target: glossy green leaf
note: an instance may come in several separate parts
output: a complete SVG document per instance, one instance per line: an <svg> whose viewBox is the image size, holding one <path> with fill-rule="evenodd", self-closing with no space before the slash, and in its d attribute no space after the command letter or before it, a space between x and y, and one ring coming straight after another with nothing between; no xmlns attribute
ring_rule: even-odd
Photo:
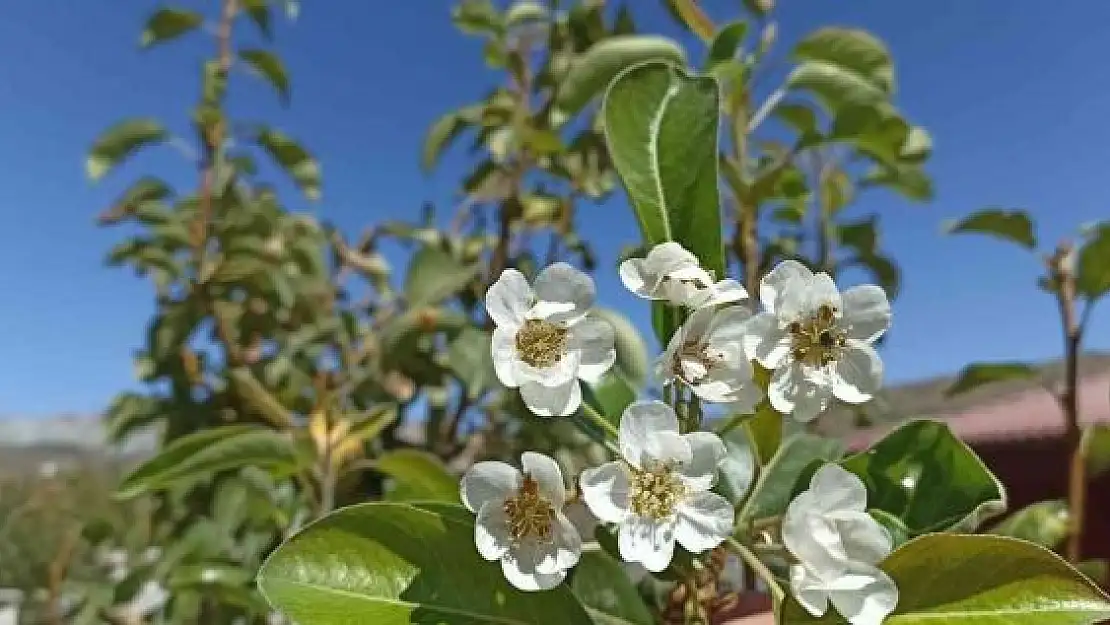
<svg viewBox="0 0 1110 625"><path fill-rule="evenodd" d="M584 400L606 418L615 426L619 426L619 420L627 406L635 400L637 395L636 390L620 373L611 370L596 382L588 384L582 386Z"/></svg>
<svg viewBox="0 0 1110 625"><path fill-rule="evenodd" d="M273 129L265 129L257 136L257 142L293 180L308 199L315 201L320 199L321 193L321 170L319 165L303 146L283 133Z"/></svg>
<svg viewBox="0 0 1110 625"><path fill-rule="evenodd" d="M528 593L516 590L505 581L499 563L483 561L475 549L473 516L463 508L420 504L374 503L351 506L326 516L292 537L269 557L259 573L259 587L273 605L301 625L343 625L358 622L379 625L400 625L409 623L530 625L536 623L590 623L589 616L565 584L545 592Z"/></svg>
<svg viewBox="0 0 1110 625"><path fill-rule="evenodd" d="M1110 470L1110 425L1088 425L1083 431L1082 446L1083 452L1086 459L1088 478L1096 478Z"/></svg>
<svg viewBox="0 0 1110 625"><path fill-rule="evenodd" d="M721 64L735 57L740 49L749 27L746 21L735 21L721 27L714 36L709 48L708 55L704 68L707 72L711 71Z"/></svg>
<svg viewBox="0 0 1110 625"><path fill-rule="evenodd" d="M666 60L685 65L685 52L681 45L671 39L655 35L618 35L600 41L590 47L586 52L574 59L556 95L556 105L564 114L573 115L602 93L614 78L623 70L637 64L652 60Z"/></svg>
<svg viewBox="0 0 1110 625"><path fill-rule="evenodd" d="M982 535L931 534L908 542L879 564L894 580L899 589L899 602L894 612L883 622L887 625L1092 625L1110 617L1110 598L1089 580L1052 552L1031 543L1005 537ZM822 618L811 617L792 598L784 609L783 622L800 625L846 623L832 609Z"/></svg>
<svg viewBox="0 0 1110 625"><path fill-rule="evenodd" d="M591 314L607 322L614 329L615 344L617 359L614 366L625 378L634 384L642 384L648 375L651 361L646 344L636 327L625 315L613 309L605 308L595 308Z"/></svg>
<svg viewBox="0 0 1110 625"><path fill-rule="evenodd" d="M265 427L246 425L230 425L202 430L175 440L162 448L156 456L141 464L124 479L117 492L119 498L131 498L145 493L168 489L181 483L200 479L222 471L249 465L280 473L294 472L299 461L292 442L287 436Z"/></svg>
<svg viewBox="0 0 1110 625"><path fill-rule="evenodd" d="M868 507L882 510L900 519L914 535L951 529L973 529L983 521L1004 511L1006 507L1006 496L1002 485L981 460L969 447L954 435L946 424L929 420L913 420L897 428L866 450L841 461L841 465L861 478L868 490Z"/></svg>
<svg viewBox="0 0 1110 625"><path fill-rule="evenodd" d="M778 516L784 513L807 469L814 463L820 461L836 461L842 454L843 446L840 441L816 436L804 433L800 433L784 441L770 461L764 466L748 499L738 515L738 526L756 520Z"/></svg>
<svg viewBox="0 0 1110 625"><path fill-rule="evenodd" d="M1079 293L1093 300L1110 293L1110 223L1100 225L1087 240L1078 251L1078 261L1076 267L1076 286Z"/></svg>
<svg viewBox="0 0 1110 625"><path fill-rule="evenodd" d="M166 7L156 11L148 18L140 38L140 46L145 48L177 38L199 27L203 22L203 17L199 12L170 7Z"/></svg>
<svg viewBox="0 0 1110 625"><path fill-rule="evenodd" d="M426 500L449 502L457 502L459 498L459 483L457 478L449 473L442 461L431 453L415 449L396 449L383 454L374 461L374 468L393 479L393 484L386 496L386 500L397 501Z"/></svg>
<svg viewBox="0 0 1110 625"><path fill-rule="evenodd" d="M1033 249L1036 244L1033 222L1027 212L1022 210L1007 210L991 208L974 213L963 219L951 224L947 225L946 229L950 234L963 233L979 233L1016 243L1028 249Z"/></svg>
<svg viewBox="0 0 1110 625"><path fill-rule="evenodd" d="M462 382L468 396L475 400L488 390L497 386L498 382L494 368L491 352L491 336L489 332L471 327L466 327L448 345L447 353L448 365L452 371Z"/></svg>
<svg viewBox="0 0 1110 625"><path fill-rule="evenodd" d="M992 383L1015 380L1035 380L1039 375L1036 369L1026 364L1018 362L999 362L997 363L975 363L965 366L957 376L955 381L946 390L946 396L953 396L973 390L981 386Z"/></svg>
<svg viewBox="0 0 1110 625"><path fill-rule="evenodd" d="M436 304L461 291L477 274L480 268L477 264L464 264L437 247L425 246L412 258L404 283L404 292L406 300L410 307L415 308Z"/></svg>
<svg viewBox="0 0 1110 625"><path fill-rule="evenodd" d="M573 570L570 585L574 594L585 608L595 625L654 625L655 621L621 563L602 551L587 551L582 554L579 562Z"/></svg>
<svg viewBox="0 0 1110 625"><path fill-rule="evenodd" d="M141 148L165 142L169 135L160 122L149 118L136 118L121 122L109 128L98 137L91 148L86 160L86 175L93 181L99 180L110 171Z"/></svg>
<svg viewBox="0 0 1110 625"><path fill-rule="evenodd" d="M1035 503L1015 512L989 531L993 534L1002 535L1029 541L1049 549L1054 549L1062 543L1067 536L1069 527L1067 503L1063 500L1050 500Z"/></svg>
<svg viewBox="0 0 1110 625"><path fill-rule="evenodd" d="M890 93L893 89L893 62L890 54L885 45L873 35L865 31L858 29L832 26L821 28L802 39L794 49L794 57L805 62L825 63L852 72L872 84L876 88L885 93Z"/></svg>
<svg viewBox="0 0 1110 625"><path fill-rule="evenodd" d="M285 65L279 57L270 51L258 49L248 49L239 52L240 58L256 73L268 82L277 92L283 104L288 104L290 97L290 84Z"/></svg>
<svg viewBox="0 0 1110 625"><path fill-rule="evenodd" d="M718 185L717 141L720 103L717 81L710 77L696 77L664 62L647 62L627 70L614 80L606 95L603 112L606 136L614 164L624 183L637 217L645 243L656 244L671 240L679 242L698 257L703 267L723 277L725 267Z"/></svg>

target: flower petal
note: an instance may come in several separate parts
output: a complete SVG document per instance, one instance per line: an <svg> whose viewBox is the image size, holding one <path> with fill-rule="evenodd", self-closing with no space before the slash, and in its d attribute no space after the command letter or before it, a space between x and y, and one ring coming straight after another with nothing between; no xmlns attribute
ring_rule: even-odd
<svg viewBox="0 0 1110 625"><path fill-rule="evenodd" d="M795 564L790 567L790 578L791 594L806 611L813 616L822 616L828 611L829 595L824 582L817 574L804 565Z"/></svg>
<svg viewBox="0 0 1110 625"><path fill-rule="evenodd" d="M579 378L591 383L597 382L613 365L616 360L615 340L613 327L603 319L597 318L587 318L570 327L570 348L579 350L581 355L577 374Z"/></svg>
<svg viewBox="0 0 1110 625"><path fill-rule="evenodd" d="M508 527L508 519L504 511L503 502L494 500L484 503L478 512L475 524L475 544L480 555L485 559L491 561L497 560L504 556L509 550L511 545L511 538Z"/></svg>
<svg viewBox="0 0 1110 625"><path fill-rule="evenodd" d="M894 581L884 572L873 566L855 564L851 568L850 574L836 580L829 589L829 597L836 610L853 625L880 625L887 616L896 608L899 598L899 591Z"/></svg>
<svg viewBox="0 0 1110 625"><path fill-rule="evenodd" d="M788 506L783 518L781 529L783 544L791 554L811 570L824 576L840 574L847 565L847 556L834 523L822 514L816 502L816 495L811 491L803 491Z"/></svg>
<svg viewBox="0 0 1110 625"><path fill-rule="evenodd" d="M847 511L864 512L867 507L867 493L865 485L859 477L835 463L826 463L817 470L811 479L809 490L814 496L813 505L813 512L823 515L838 511Z"/></svg>
<svg viewBox="0 0 1110 625"><path fill-rule="evenodd" d="M849 338L872 342L878 338L890 327L892 313L885 291L877 285L860 285L849 289L842 293L843 319Z"/></svg>
<svg viewBox="0 0 1110 625"><path fill-rule="evenodd" d="M517 469L505 463L496 461L483 461L475 464L463 475L460 485L460 497L465 506L472 512L477 513L486 502L493 501L500 502L515 492L521 486L522 476Z"/></svg>
<svg viewBox="0 0 1110 625"><path fill-rule="evenodd" d="M569 351L551 366L542 368L535 367L519 359L515 360L515 379L519 386L531 382L551 387L562 386L568 382L576 379L581 359L581 353L577 351Z"/></svg>
<svg viewBox="0 0 1110 625"><path fill-rule="evenodd" d="M553 523L552 541L548 543L542 557L537 565L536 570L541 573L555 573L568 570L578 563L582 548L582 542L581 537L575 527L562 512L557 511Z"/></svg>
<svg viewBox="0 0 1110 625"><path fill-rule="evenodd" d="M839 399L847 403L857 404L869 401L881 387L883 376L883 364L876 350L869 343L849 338L835 363L832 379L832 392Z"/></svg>
<svg viewBox="0 0 1110 625"><path fill-rule="evenodd" d="M500 277L489 289L486 294L486 306L487 312L496 325L508 328L515 328L523 322L525 315L533 303L534 294L526 279L520 271L511 268L503 271Z"/></svg>
<svg viewBox="0 0 1110 625"><path fill-rule="evenodd" d="M565 571L550 574L540 573L535 568L535 563L523 561L511 552L501 559L503 573L510 584L522 591L533 591L548 590L560 584L566 577Z"/></svg>
<svg viewBox="0 0 1110 625"><path fill-rule="evenodd" d="M738 302L748 298L748 294L745 288L737 281L733 279L725 279L715 283L704 289L700 290L687 302L689 306L696 308L705 307L713 307L725 304Z"/></svg>
<svg viewBox="0 0 1110 625"><path fill-rule="evenodd" d="M673 556L675 541L674 520L668 519L657 521L644 517L632 516L620 524L618 532L618 548L621 558L629 562L639 562L649 571L660 572L668 566Z"/></svg>
<svg viewBox="0 0 1110 625"><path fill-rule="evenodd" d="M533 382L526 382L520 386L521 397L530 411L539 416L568 416L577 411L581 404L581 392L579 380L572 378L560 386L548 386Z"/></svg>
<svg viewBox="0 0 1110 625"><path fill-rule="evenodd" d="M561 509L565 502L565 486L560 468L556 461L541 453L526 451L521 455L521 467L523 473L530 476L537 482L540 493L549 503L557 509Z"/></svg>
<svg viewBox="0 0 1110 625"><path fill-rule="evenodd" d="M675 530L676 539L684 548L694 553L700 553L720 545L733 531L735 511L730 503L720 495L706 491L691 494L680 503L678 509L678 518Z"/></svg>
<svg viewBox="0 0 1110 625"><path fill-rule="evenodd" d="M619 427L618 443L623 457L638 467L640 458L647 446L649 435L660 432L670 432L678 435L679 429L677 417L671 407L660 401L638 401L629 405L622 415Z"/></svg>
<svg viewBox="0 0 1110 625"><path fill-rule="evenodd" d="M888 530L866 512L843 512L836 514L835 522L846 554L849 560L871 565L877 564L889 554L893 548L892 538Z"/></svg>
<svg viewBox="0 0 1110 625"><path fill-rule="evenodd" d="M678 470L683 482L688 489L695 491L704 491L710 489L715 481L717 474L717 467L728 452L723 442L715 433L697 431L682 435L691 447L691 462L679 466Z"/></svg>
<svg viewBox="0 0 1110 625"><path fill-rule="evenodd" d="M743 344L745 337L751 332L748 325L753 316L751 311L747 306L737 305L718 309L713 316L709 327L705 334L707 342L713 345Z"/></svg>
<svg viewBox="0 0 1110 625"><path fill-rule="evenodd" d="M785 414L791 414L795 420L804 423L811 421L827 408L832 394L829 388L815 383L806 376L801 365L793 364L775 370L770 383L768 394L773 409Z"/></svg>
<svg viewBox="0 0 1110 625"><path fill-rule="evenodd" d="M650 250L645 259L647 269L653 274L661 276L685 269L699 267L698 257L683 247L679 242L667 241L656 245Z"/></svg>
<svg viewBox="0 0 1110 625"><path fill-rule="evenodd" d="M817 310L821 305L827 305L838 311L842 311L842 300L838 289L833 280L829 274L822 272L814 275L808 289L808 304L807 309L813 311Z"/></svg>
<svg viewBox="0 0 1110 625"><path fill-rule="evenodd" d="M760 285L760 299L766 311L780 318L790 319L802 313L808 301L808 293L814 274L805 266L795 260L787 260L782 262L762 278Z"/></svg>
<svg viewBox="0 0 1110 625"><path fill-rule="evenodd" d="M548 266L540 272L536 279L534 287L538 303L528 314L533 317L546 319L551 321L572 324L581 319L593 305L597 291L591 277L567 263L559 262Z"/></svg>
<svg viewBox="0 0 1110 625"><path fill-rule="evenodd" d="M520 385L516 374L517 368L517 357L515 345L515 331L509 328L497 326L492 333L491 348L492 358L496 374L501 383L508 387L514 388Z"/></svg>
<svg viewBox="0 0 1110 625"><path fill-rule="evenodd" d="M629 477L624 464L618 461L612 461L595 468L589 468L582 471L579 480L584 499L591 512L602 522L620 523L627 517L630 506L630 498Z"/></svg>
<svg viewBox="0 0 1110 625"><path fill-rule="evenodd" d="M790 354L791 343L789 335L784 328L780 326L779 318L767 311L756 315L747 321L744 339L745 350L750 357L756 360L764 367L768 369L776 369L782 366L787 360Z"/></svg>
<svg viewBox="0 0 1110 625"><path fill-rule="evenodd" d="M621 263L619 267L619 274L624 285L631 292L641 297L650 299L662 276L648 274L646 270L645 259L637 258L631 258Z"/></svg>
<svg viewBox="0 0 1110 625"><path fill-rule="evenodd" d="M757 405L764 399L765 394L761 388L753 382L739 387L729 396L729 412L737 414L755 414Z"/></svg>

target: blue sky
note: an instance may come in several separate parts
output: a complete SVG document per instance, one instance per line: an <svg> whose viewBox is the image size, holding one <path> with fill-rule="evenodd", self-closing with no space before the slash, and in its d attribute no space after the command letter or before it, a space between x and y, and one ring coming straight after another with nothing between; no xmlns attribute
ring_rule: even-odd
<svg viewBox="0 0 1110 625"><path fill-rule="evenodd" d="M895 330L884 352L890 382L946 373L976 359L1038 359L1058 355L1060 340L1053 302L1033 287L1037 259L997 242L941 235L940 223L990 204L1031 209L1043 241L1053 242L1085 222L1110 217L1105 180L1109 134L1110 80L1104 68L1110 49L1104 26L1110 19L1110 3L961 0L845 1L781 0L782 41L790 41L818 25L834 23L867 27L891 44L898 63L899 101L910 116L933 132L936 153L929 167L939 191L931 206L912 205L884 193L870 195L852 211L881 213L884 245L902 264L906 287L895 305ZM11 0L0 20L0 208L4 233L0 240L0 415L46 415L65 411L94 412L104 407L115 391L134 386L130 353L141 342L153 299L148 285L124 270L104 268L101 257L124 233L95 227L94 218L137 174L158 173L185 188L193 177L172 150L147 154L93 186L83 178L83 151L102 128L127 115L157 115L185 133L184 115L195 98L199 61L211 48L203 37L141 54L136 47L144 15L156 4L145 0L95 2ZM279 27L279 47L295 85L291 109L281 109L265 85L244 75L232 87L234 108L305 138L324 166L324 201L315 207L287 194L292 207L316 212L353 233L378 220L414 216L423 200L449 207L466 156L453 152L431 178L418 168L419 142L426 128L441 112L477 99L495 79L482 64L479 41L454 32L445 0L349 1L307 4L297 24ZM636 239L637 231L622 194L607 204L579 209L579 228L601 250L600 300L644 320L646 308L621 290L610 266L619 247ZM636 0L642 30L678 34L656 1ZM1091 348L1110 348L1109 305L1095 313L1088 337ZM741 5L737 0L706 0L705 5L722 17ZM212 8L214 0L182 1L182 5Z"/></svg>

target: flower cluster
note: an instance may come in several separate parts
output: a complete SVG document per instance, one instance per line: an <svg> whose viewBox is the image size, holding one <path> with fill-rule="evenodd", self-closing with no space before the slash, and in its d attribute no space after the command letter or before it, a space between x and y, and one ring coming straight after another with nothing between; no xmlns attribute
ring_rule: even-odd
<svg viewBox="0 0 1110 625"><path fill-rule="evenodd" d="M638 296L680 307L683 320L654 366L662 385L680 385L703 402L721 405L733 413L751 414L765 397L774 409L807 423L826 409L834 398L849 403L867 402L882 383L882 364L872 344L889 328L891 312L885 293L877 286L860 286L840 292L826 273L815 274L798 262L784 261L760 281L761 313L747 307L748 292L733 279L719 280L678 243L668 242L654 247L645 257L626 260L619 269L624 286ZM569 500L582 500L600 523L615 525L620 557L657 573L671 564L676 543L695 554L717 547L733 534L735 518L733 504L712 490L727 449L717 434L700 431L682 432L674 407L660 401L637 401L625 408L614 438L620 458L582 471L572 496L554 459L529 451L521 456L521 470L500 462L479 462L462 478L461 500L477 517L474 540L483 559L500 561L506 578L521 590L541 590L559 585L579 560L583 539L565 514ZM566 263L556 263L540 272L531 286L521 272L507 269L486 294L486 308L493 322L492 353L498 379L507 387L517 388L529 411L544 417L573 415L583 407L580 381L596 383L617 360L613 327L590 313L597 291L591 278ZM783 543L793 557L789 582L794 597L810 614L823 615L830 603L854 625L879 624L897 603L897 587L876 565L891 549L891 537L866 511L866 490L859 478L832 463L817 471L810 487L791 503L782 523ZM756 363L771 372L766 390L756 383Z"/></svg>

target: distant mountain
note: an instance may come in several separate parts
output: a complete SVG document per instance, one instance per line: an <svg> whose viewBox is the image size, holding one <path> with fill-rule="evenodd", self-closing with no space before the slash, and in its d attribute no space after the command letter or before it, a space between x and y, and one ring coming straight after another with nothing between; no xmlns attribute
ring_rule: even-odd
<svg viewBox="0 0 1110 625"><path fill-rule="evenodd" d="M0 416L0 448L52 447L59 450L68 448L78 451L82 450L104 452L126 456L145 453L154 449L157 441L157 431L138 432L119 446L108 445L101 419L98 415L64 414L55 417L33 418L14 416Z"/></svg>

